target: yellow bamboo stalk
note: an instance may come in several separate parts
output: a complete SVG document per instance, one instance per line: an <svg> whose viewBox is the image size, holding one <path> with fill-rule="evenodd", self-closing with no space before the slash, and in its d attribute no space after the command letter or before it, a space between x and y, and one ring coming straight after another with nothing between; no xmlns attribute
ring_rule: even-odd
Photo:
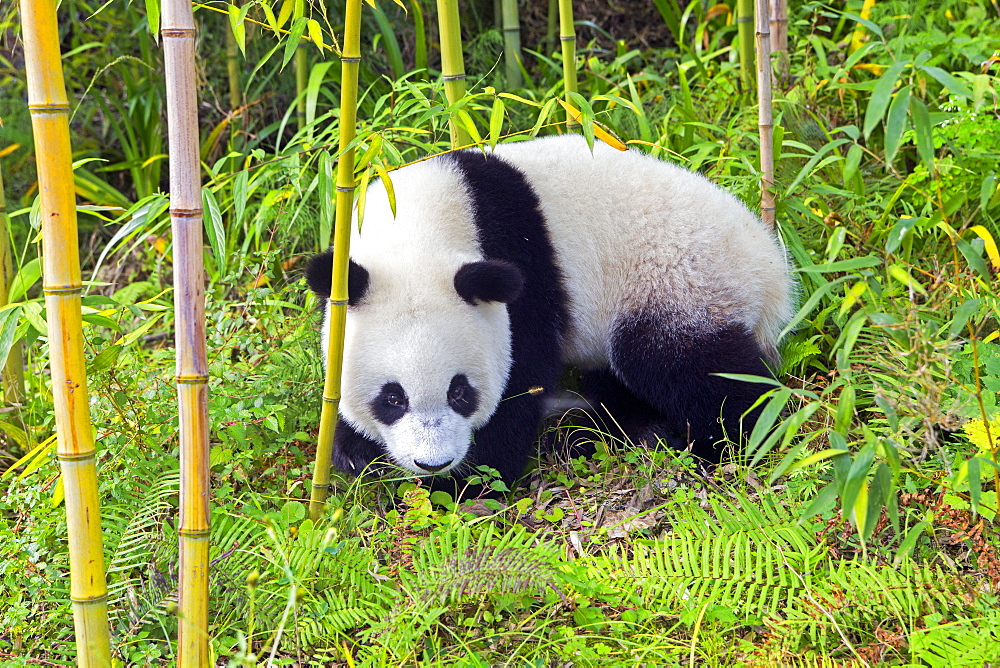
<svg viewBox="0 0 1000 668"><path fill-rule="evenodd" d="M868 34L867 30L863 25L859 23L854 32L849 47L849 53L852 53L862 46L868 38ZM871 17L872 10L876 4L876 0L864 0L860 15L861 19L869 20Z"/></svg>
<svg viewBox="0 0 1000 668"><path fill-rule="evenodd" d="M445 93L449 104L453 104L464 97L466 92L465 75L461 34L461 27L458 8L458 0L437 0L439 31L442 55L442 79L445 85ZM452 148L471 144L471 138L466 129L451 118L449 122Z"/></svg>
<svg viewBox="0 0 1000 668"><path fill-rule="evenodd" d="M341 156L338 163L336 208L334 233L332 282L329 303L328 353L320 424L310 503L310 517L317 520L323 513L330 486L330 472L335 430L341 394L341 377L343 357L343 347L348 301L348 282L349 250L353 196L356 185L354 178L355 150L347 148L356 136L357 89L360 60L361 0L346 0L345 31L342 54L340 145Z"/></svg>
<svg viewBox="0 0 1000 668"><path fill-rule="evenodd" d="M576 40L572 0L559 0L560 41L562 54L564 78L564 89L567 104L573 105L568 93L577 92L577 74L575 60L575 50ZM579 127L579 123L574 122L569 111L567 111L567 128Z"/></svg>
<svg viewBox="0 0 1000 668"><path fill-rule="evenodd" d="M506 76L508 88L520 88L523 84L521 70L521 42L517 0L502 0L502 16L505 47L505 62Z"/></svg>
<svg viewBox="0 0 1000 668"><path fill-rule="evenodd" d="M179 590L178 665L183 668L209 666L208 627L209 512L209 454L207 396L208 369L205 342L205 283L203 262L202 211L195 60L195 26L190 0L163 0L162 29L166 82L170 180L170 212L172 227L174 265L176 365L179 414L180 463L181 468L179 538L180 547Z"/></svg>
<svg viewBox="0 0 1000 668"><path fill-rule="evenodd" d="M758 93L761 185L761 218L772 229L775 224L775 210L772 101L770 55L770 45L768 0L756 0L756 31L757 85Z"/></svg>
<svg viewBox="0 0 1000 668"><path fill-rule="evenodd" d="M3 178L0 172L0 308L9 303L9 289L14 277L13 271L12 252L9 234L9 220L7 214ZM25 396L22 347L20 342L15 342L9 353L2 372L3 389L5 401L10 404L23 404Z"/></svg>
<svg viewBox="0 0 1000 668"><path fill-rule="evenodd" d="M740 78L743 91L751 91L754 83L753 73L754 63L754 0L737 0L738 51L740 64Z"/></svg>
<svg viewBox="0 0 1000 668"><path fill-rule="evenodd" d="M82 335L81 285L71 145L68 120L70 108L64 87L55 0L21 0L21 14L29 104L34 135L41 205L43 269L43 282L49 330L50 364L58 445L57 449L65 494L70 565L70 586L79 665L86 668L111 665L111 657L107 608L107 592L100 522L95 449L91 430Z"/></svg>

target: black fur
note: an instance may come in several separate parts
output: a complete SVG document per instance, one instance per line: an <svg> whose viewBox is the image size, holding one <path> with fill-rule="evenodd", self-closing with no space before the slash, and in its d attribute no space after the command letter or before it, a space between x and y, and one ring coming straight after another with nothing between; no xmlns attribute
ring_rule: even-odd
<svg viewBox="0 0 1000 668"><path fill-rule="evenodd" d="M657 314L640 311L618 319L613 329L610 348L611 368L618 383L617 396L612 382L606 378L602 391L609 410L633 439L650 440L651 431L667 439L668 444L678 448L690 444L693 454L712 462L718 462L723 454L716 444L728 433L729 438L738 439L742 416L768 386L722 378L713 374L732 373L770 376L753 335L740 326L725 326L706 332L692 331L684 326L690 319L681 315ZM744 419L745 425L752 426L756 419L756 412Z"/></svg>
<svg viewBox="0 0 1000 668"><path fill-rule="evenodd" d="M542 400L555 390L562 368L560 351L562 334L568 320L564 283L536 196L522 173L501 159L475 151L462 151L448 156L461 170L473 199L474 219L481 248L487 260L501 260L517 267L525 280L520 297L508 305L511 325L513 366L500 404L488 423L474 433L474 444L468 456L472 466L487 465L499 471L509 486L524 472L543 414ZM540 394L528 394L535 387L544 388Z"/></svg>
<svg viewBox="0 0 1000 668"><path fill-rule="evenodd" d="M321 298L326 299L331 295L333 254L331 249L310 258L306 267L306 278L309 288ZM349 264L348 285L349 305L353 306L360 302L367 290L369 281L369 275L366 269L351 260Z"/></svg>
<svg viewBox="0 0 1000 668"><path fill-rule="evenodd" d="M514 264L498 260L487 260L464 264L455 274L454 283L457 293L469 304L493 302L511 303L519 297L524 285L524 276Z"/></svg>
<svg viewBox="0 0 1000 668"><path fill-rule="evenodd" d="M448 392L448 402L453 410L464 417L469 417L477 410L479 403L478 392L468 381L467 377L463 374L457 374L453 378L450 384Z"/></svg>
<svg viewBox="0 0 1000 668"><path fill-rule="evenodd" d="M380 422L386 425L391 425L403 417L408 410L408 400L404 389L399 383L391 382L383 385L379 394L370 402L369 406L373 417Z"/></svg>

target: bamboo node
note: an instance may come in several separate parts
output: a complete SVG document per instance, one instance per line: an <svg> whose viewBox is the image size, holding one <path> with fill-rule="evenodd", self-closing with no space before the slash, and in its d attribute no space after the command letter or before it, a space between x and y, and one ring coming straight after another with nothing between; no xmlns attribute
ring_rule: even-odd
<svg viewBox="0 0 1000 668"><path fill-rule="evenodd" d="M354 192L357 186L346 186L336 185L336 191L341 192L348 193L350 194Z"/></svg>
<svg viewBox="0 0 1000 668"><path fill-rule="evenodd" d="M576 38L575 34L573 35L560 35L559 39L562 41L567 42L571 42L569 41L575 42Z"/></svg>
<svg viewBox="0 0 1000 668"><path fill-rule="evenodd" d="M47 296L56 296L81 294L83 289L81 285L71 285L69 286L59 286L43 287L43 293Z"/></svg>
<svg viewBox="0 0 1000 668"><path fill-rule="evenodd" d="M745 17L740 17L736 19L735 23L748 23L753 22L753 17L743 16Z"/></svg>
<svg viewBox="0 0 1000 668"><path fill-rule="evenodd" d="M348 63L346 64L355 63L360 63L362 59L360 56L342 56L340 59L342 63Z"/></svg>
<svg viewBox="0 0 1000 668"><path fill-rule="evenodd" d="M332 306L345 306L349 305L349 299L336 300L336 299L329 298L327 301Z"/></svg>
<svg viewBox="0 0 1000 668"><path fill-rule="evenodd" d="M324 395L323 400L324 402L332 404L339 404L340 402L340 398L329 398L325 396Z"/></svg>
<svg viewBox="0 0 1000 668"><path fill-rule="evenodd" d="M465 80L467 75L463 73L461 74L455 74L442 76L442 81L452 81Z"/></svg>
<svg viewBox="0 0 1000 668"><path fill-rule="evenodd" d="M65 453L57 452L57 459L61 462L80 462L95 458L96 454L95 450L91 449L90 451L81 453Z"/></svg>
<svg viewBox="0 0 1000 668"><path fill-rule="evenodd" d="M71 600L74 604L85 605L92 605L106 602L108 598L107 592L99 595L87 597L76 597L71 595Z"/></svg>
<svg viewBox="0 0 1000 668"><path fill-rule="evenodd" d="M33 114L67 114L70 110L68 104L56 103L34 103L28 105L29 111Z"/></svg>
<svg viewBox="0 0 1000 668"><path fill-rule="evenodd" d="M203 210L200 208L192 209L170 208L169 213L172 217L185 218L201 218L203 214Z"/></svg>
<svg viewBox="0 0 1000 668"><path fill-rule="evenodd" d="M161 28L160 32L163 37L185 37L192 36L196 33L194 28Z"/></svg>
<svg viewBox="0 0 1000 668"><path fill-rule="evenodd" d="M206 384L210 378L206 375L176 375L176 382L179 384Z"/></svg>
<svg viewBox="0 0 1000 668"><path fill-rule="evenodd" d="M197 538L202 537L208 537L210 534L210 530L206 529L198 529L198 530L182 528L177 531L180 535Z"/></svg>

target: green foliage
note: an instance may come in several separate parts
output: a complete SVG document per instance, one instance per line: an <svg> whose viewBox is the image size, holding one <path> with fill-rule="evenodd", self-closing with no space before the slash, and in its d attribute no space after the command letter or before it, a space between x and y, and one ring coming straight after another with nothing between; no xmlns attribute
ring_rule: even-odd
<svg viewBox="0 0 1000 668"><path fill-rule="evenodd" d="M212 644L219 662L375 665L603 664L810 665L875 664L980 665L1000 653L997 635L1000 343L998 213L1000 24L993 3L882 1L862 20L858 1L841 12L814 2L793 7L788 76L775 98L779 233L798 269L799 309L785 336L782 368L747 444L734 444L736 461L704 477L685 454L637 449L595 433L596 456L565 461L544 453L524 487L510 493L491 471L477 471L469 483L508 496L464 506L418 485L336 479L328 515L314 522L304 517L320 376L316 308L299 281L300 256L329 245L339 129L338 8L312 4L294 21L291 2L199 6L200 45L209 50L231 32L241 53L244 108L228 109L224 60L205 50L201 96L212 423ZM89 293L84 297L88 366L98 440L111 613L119 658L127 665L169 665L176 625L176 412L173 386L171 249L167 228L159 51L142 22L156 23L158 5L72 1L63 28ZM0 512L0 659L73 666L65 534L45 367L48 347L37 257L37 201L12 10L1 10L0 145L18 268L11 305L0 312L0 360L16 341L27 346L28 401L16 411L0 413L6 489ZM656 0L673 48L649 49L626 33L606 52L593 41L578 52L579 92L571 98L589 140L606 132L711 176L753 205L759 196L757 110L739 86L730 7ZM366 16L356 165L362 211L366 185L400 165L446 149L451 118L481 143L560 131L561 53L526 50L526 86L511 92L497 68L499 37L486 6L469 6L469 95L449 106L437 77L431 5L412 1L407 12L388 2ZM289 65L299 35L312 55L302 128L291 122L297 98ZM858 25L865 38L848 51ZM580 24L605 39L604 26Z"/></svg>

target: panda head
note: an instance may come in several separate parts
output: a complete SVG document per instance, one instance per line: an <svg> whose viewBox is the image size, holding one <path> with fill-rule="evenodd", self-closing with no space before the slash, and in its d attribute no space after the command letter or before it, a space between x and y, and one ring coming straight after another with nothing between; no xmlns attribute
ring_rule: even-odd
<svg viewBox="0 0 1000 668"><path fill-rule="evenodd" d="M349 301L345 337L340 414L357 432L381 444L391 462L417 475L460 473L472 443L474 430L484 425L494 413L505 388L511 364L511 339L507 304L518 298L523 285L522 273L512 264L495 260L452 258L451 262L414 271L402 269L407 263L370 262L368 267L351 260L349 276ZM310 288L321 297L329 297L332 256L328 253L313 258L306 273ZM323 330L325 348L329 316Z"/></svg>

